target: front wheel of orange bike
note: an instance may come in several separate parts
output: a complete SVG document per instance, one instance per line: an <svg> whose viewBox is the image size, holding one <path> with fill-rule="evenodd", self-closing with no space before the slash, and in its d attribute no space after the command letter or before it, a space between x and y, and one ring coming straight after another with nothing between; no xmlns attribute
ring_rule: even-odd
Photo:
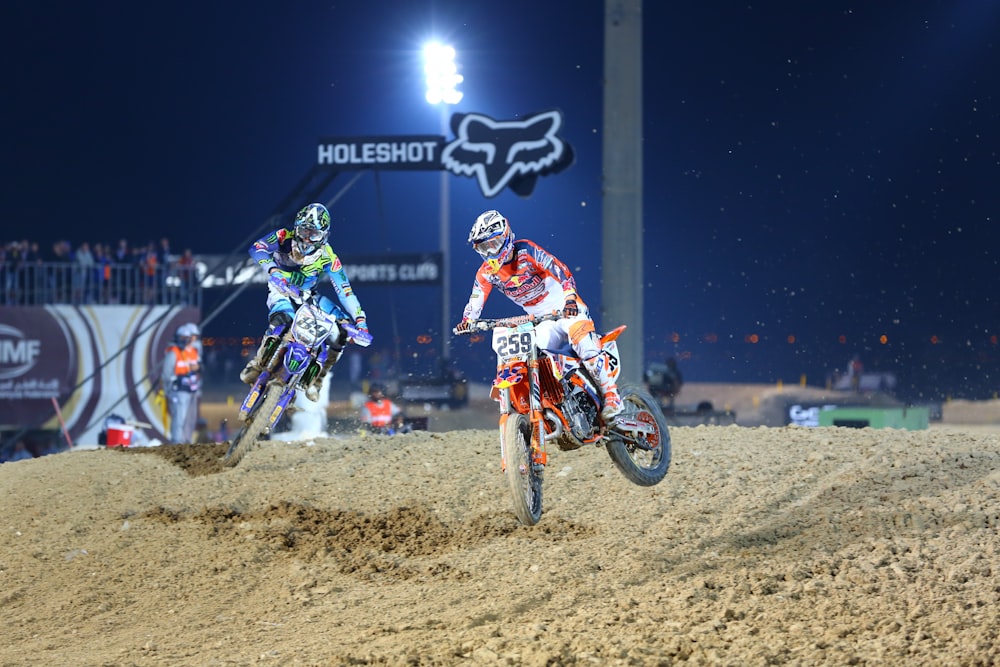
<svg viewBox="0 0 1000 667"><path fill-rule="evenodd" d="M502 440L505 444L503 454L506 479L513 499L515 514L522 524L530 526L537 524L542 515L542 478L543 466L532 462L531 441L532 427L528 416L518 413L512 413L506 420L503 426Z"/></svg>

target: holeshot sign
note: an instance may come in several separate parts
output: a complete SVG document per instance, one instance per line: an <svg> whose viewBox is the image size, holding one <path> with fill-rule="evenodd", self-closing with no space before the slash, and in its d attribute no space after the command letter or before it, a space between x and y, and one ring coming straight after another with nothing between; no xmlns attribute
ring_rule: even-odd
<svg viewBox="0 0 1000 667"><path fill-rule="evenodd" d="M500 121L479 113L456 114L451 117L450 125L455 137L449 142L446 137L427 135L376 137L337 137L320 139L317 149L318 165L341 169L426 170L446 170L456 175L475 178L484 196L489 198L494 197L507 187L520 196L527 197L532 193L538 177L559 172L572 164L574 157L570 144L560 136L564 120L560 111L551 110L515 120Z"/></svg>
<svg viewBox="0 0 1000 667"><path fill-rule="evenodd" d="M444 138L439 136L403 136L388 138L371 137L326 139L318 148L318 164L342 168L353 169L376 168L398 170L433 170L440 169L440 158L441 150L444 145Z"/></svg>

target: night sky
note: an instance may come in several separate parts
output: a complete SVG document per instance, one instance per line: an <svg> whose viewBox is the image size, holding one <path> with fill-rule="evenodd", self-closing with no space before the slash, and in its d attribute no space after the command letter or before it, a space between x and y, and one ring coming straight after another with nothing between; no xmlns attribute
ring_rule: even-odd
<svg viewBox="0 0 1000 667"><path fill-rule="evenodd" d="M644 7L644 169L646 356L651 361L676 355L689 381L823 383L827 374L859 353L869 369L896 373L904 398L987 397L1000 390L997 215L1000 202L1000 51L1000 5L992 0L868 2L647 2ZM541 243L575 269L582 296L600 313L600 264L603 1L593 0L286 2L77 3L16 0L0 6L0 46L6 71L3 104L2 240L66 238L72 243L170 238L176 251L237 252L315 163L317 141L328 136L440 134L439 111L425 102L420 48L433 37L455 46L466 96L454 111L482 113L503 120L554 108L561 110L577 161L562 173L541 178L529 199L507 192L487 201L471 178L451 179L452 313L460 314L479 258L464 243L476 214L495 207L509 217L518 235ZM438 172L364 174L335 204L331 245L348 263L352 255L438 249ZM439 297L375 287L360 294L376 338L410 356L428 352L412 341L419 333L439 334ZM254 335L264 326L263 293L218 315L214 327ZM453 340L454 362L475 380L488 376L493 356L486 343ZM512 305L498 295L487 305L487 316L513 315ZM332 198L350 179L341 174L325 197Z"/></svg>

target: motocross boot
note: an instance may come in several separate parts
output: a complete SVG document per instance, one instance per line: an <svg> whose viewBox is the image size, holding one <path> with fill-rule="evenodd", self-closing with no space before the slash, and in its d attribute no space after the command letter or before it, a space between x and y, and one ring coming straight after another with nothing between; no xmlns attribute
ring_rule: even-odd
<svg viewBox="0 0 1000 667"><path fill-rule="evenodd" d="M339 359L342 354L342 349L337 349L329 348L327 358L320 370L310 384L305 390L306 397L311 401L316 402L319 396L319 390L321 389L323 381L326 375L332 367Z"/></svg>
<svg viewBox="0 0 1000 667"><path fill-rule="evenodd" d="M598 383L603 394L603 400L601 415L605 422L610 424L623 409L622 402L615 381L610 372L607 356L603 351L593 358L582 360L589 373Z"/></svg>
<svg viewBox="0 0 1000 667"><path fill-rule="evenodd" d="M281 327L290 323L292 318L287 313L279 312L269 315L269 327L254 357L250 359L240 374L240 380L251 386L257 380L267 360L265 356L274 346L282 332Z"/></svg>
<svg viewBox="0 0 1000 667"><path fill-rule="evenodd" d="M254 356L248 362L240 374L240 380L251 386L257 379L262 371L264 360L265 351L269 348L270 344L277 340L277 336L265 336Z"/></svg>

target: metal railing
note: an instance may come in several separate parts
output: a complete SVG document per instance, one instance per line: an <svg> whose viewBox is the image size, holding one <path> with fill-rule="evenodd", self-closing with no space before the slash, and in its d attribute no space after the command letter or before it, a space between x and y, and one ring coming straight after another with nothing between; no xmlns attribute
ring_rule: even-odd
<svg viewBox="0 0 1000 667"><path fill-rule="evenodd" d="M59 304L82 305L102 304L113 305L185 305L202 307L202 295L194 265L174 263L149 267L140 265L116 263L85 266L69 263L40 262L18 266L0 264L0 305L27 306Z"/></svg>

